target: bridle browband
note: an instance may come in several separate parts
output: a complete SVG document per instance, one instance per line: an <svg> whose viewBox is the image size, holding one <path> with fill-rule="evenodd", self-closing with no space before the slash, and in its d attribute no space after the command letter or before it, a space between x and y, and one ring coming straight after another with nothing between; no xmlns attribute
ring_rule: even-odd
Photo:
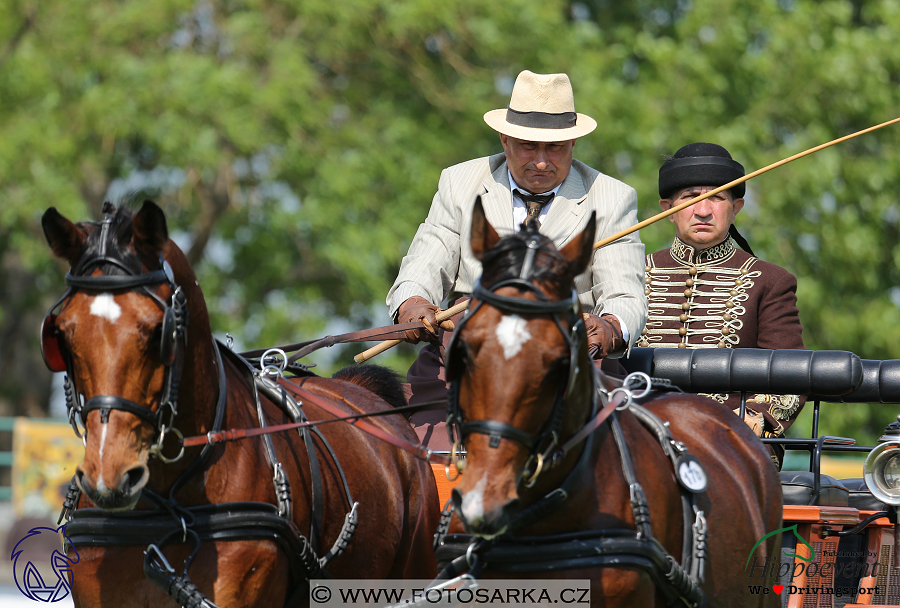
<svg viewBox="0 0 900 608"><path fill-rule="evenodd" d="M160 256L160 269L137 274L120 259L107 254L107 243L113 215L108 214L100 224L99 251L96 255L83 257L65 277L67 288L63 295L50 309L42 326L41 344L45 362L52 372L71 371L71 358L52 331L56 317L54 311L65 303L79 289L98 291L123 291L139 289L154 300L164 311L159 355L166 369L156 412L117 395L95 395L82 404L81 397L73 381L66 377L65 386L68 419L78 437L85 441L87 416L92 411L99 410L101 423L106 424L111 410L119 410L136 416L153 427L155 434L150 451L165 462L173 462L183 455L183 450L173 458L166 458L161 451L165 434L170 430L180 436L180 432L173 426L177 411L177 397L180 368L178 357L179 343L183 347L186 340L187 304L185 295L176 283L172 269L164 257ZM102 264L109 264L122 270L125 274L90 276ZM172 293L170 303L165 302L150 287L162 284L168 285ZM76 414L80 419L83 432L77 427ZM167 421L163 415L166 409L170 412Z"/></svg>
<svg viewBox="0 0 900 608"><path fill-rule="evenodd" d="M521 443L529 450L529 456L523 469L522 480L532 486L540 472L558 464L563 454L559 449L559 436L566 402L581 371L577 357L582 338L586 335L578 295L573 287L570 299L551 300L533 283L532 276L536 254L541 250L539 234L526 237L526 252L518 277L501 280L487 288L483 287L480 279L474 284L470 307L458 325L447 348L447 361L452 360L462 329L470 318L485 304L507 313L533 315L551 315L570 350L569 371L567 381L559 386L547 421L537 435L533 435L510 424L489 419L469 421L465 420L459 403L460 373L452 377L448 400L448 414L447 427L453 454L458 453L467 436L474 433L486 434L490 437L489 446L496 449L503 438ZM495 292L504 287L514 287L534 294L537 299L533 300L521 297L500 295ZM570 312L573 318L568 331L560 316ZM592 382L591 394L596 398L593 370L587 370ZM457 461L457 468L464 461Z"/></svg>

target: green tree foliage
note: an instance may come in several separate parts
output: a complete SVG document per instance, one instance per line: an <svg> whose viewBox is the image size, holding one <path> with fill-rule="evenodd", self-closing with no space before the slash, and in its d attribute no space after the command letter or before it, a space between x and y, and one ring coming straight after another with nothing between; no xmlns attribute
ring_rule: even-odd
<svg viewBox="0 0 900 608"><path fill-rule="evenodd" d="M97 219L103 199L153 198L165 208L175 240L187 251L201 278L218 336L230 331L247 348L389 323L381 303L417 226L427 212L441 167L500 150L498 138L480 119L484 111L504 106L518 71L567 72L574 82L578 110L598 119L598 130L575 145L577 158L638 188L641 219L657 214L656 174L663 157L689 141L718 141L751 171L829 139L896 117L898 102L900 8L896 0L866 2L839 0L670 0L488 3L470 0L301 0L8 0L0 8L0 270L5 287L0 298L0 409L33 414L45 407L47 380L33 339L45 310L62 291L63 264L50 260L39 226L41 212L53 205L73 219ZM900 127L890 127L768 173L750 182L747 206L737 222L759 255L796 273L807 348L852 350L865 358L900 358L898 207ZM824 419L828 432L873 438L897 408L854 406ZM667 245L673 230L664 220L641 232L649 252ZM313 356L326 369L346 362L360 347L337 349L337 359ZM383 359L403 371L415 350L404 346Z"/></svg>

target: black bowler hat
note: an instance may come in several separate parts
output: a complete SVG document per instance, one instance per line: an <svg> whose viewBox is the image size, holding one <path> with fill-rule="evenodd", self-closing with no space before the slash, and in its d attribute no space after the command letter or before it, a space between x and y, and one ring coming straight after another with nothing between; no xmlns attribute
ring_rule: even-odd
<svg viewBox="0 0 900 608"><path fill-rule="evenodd" d="M721 186L745 175L744 167L733 159L725 148L716 144L699 142L686 145L679 149L672 158L667 160L659 169L659 194L661 198L668 198L679 190L694 186ZM734 198L743 198L745 191L745 183L741 183L731 188Z"/></svg>

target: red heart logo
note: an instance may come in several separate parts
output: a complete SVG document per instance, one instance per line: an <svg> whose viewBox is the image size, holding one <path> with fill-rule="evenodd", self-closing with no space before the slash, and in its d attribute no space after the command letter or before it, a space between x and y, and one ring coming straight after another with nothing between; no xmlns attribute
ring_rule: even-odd
<svg viewBox="0 0 900 608"><path fill-rule="evenodd" d="M780 594L783 590L783 585L777 584L779 585L773 585L773 591L777 592L776 593L776 594Z"/></svg>

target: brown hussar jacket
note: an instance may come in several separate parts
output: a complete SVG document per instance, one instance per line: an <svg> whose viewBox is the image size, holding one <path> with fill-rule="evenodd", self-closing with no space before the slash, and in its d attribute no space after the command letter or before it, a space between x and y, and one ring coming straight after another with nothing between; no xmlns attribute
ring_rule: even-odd
<svg viewBox="0 0 900 608"><path fill-rule="evenodd" d="M793 275L781 267L761 260L737 248L730 237L718 245L698 251L676 237L671 247L646 256L645 287L649 310L646 326L636 342L637 346L664 348L737 348L804 349L796 300L797 281ZM765 420L763 436L782 435L799 413L804 400L795 395L748 395L748 409L762 414ZM735 409L740 407L740 395L709 395Z"/></svg>

